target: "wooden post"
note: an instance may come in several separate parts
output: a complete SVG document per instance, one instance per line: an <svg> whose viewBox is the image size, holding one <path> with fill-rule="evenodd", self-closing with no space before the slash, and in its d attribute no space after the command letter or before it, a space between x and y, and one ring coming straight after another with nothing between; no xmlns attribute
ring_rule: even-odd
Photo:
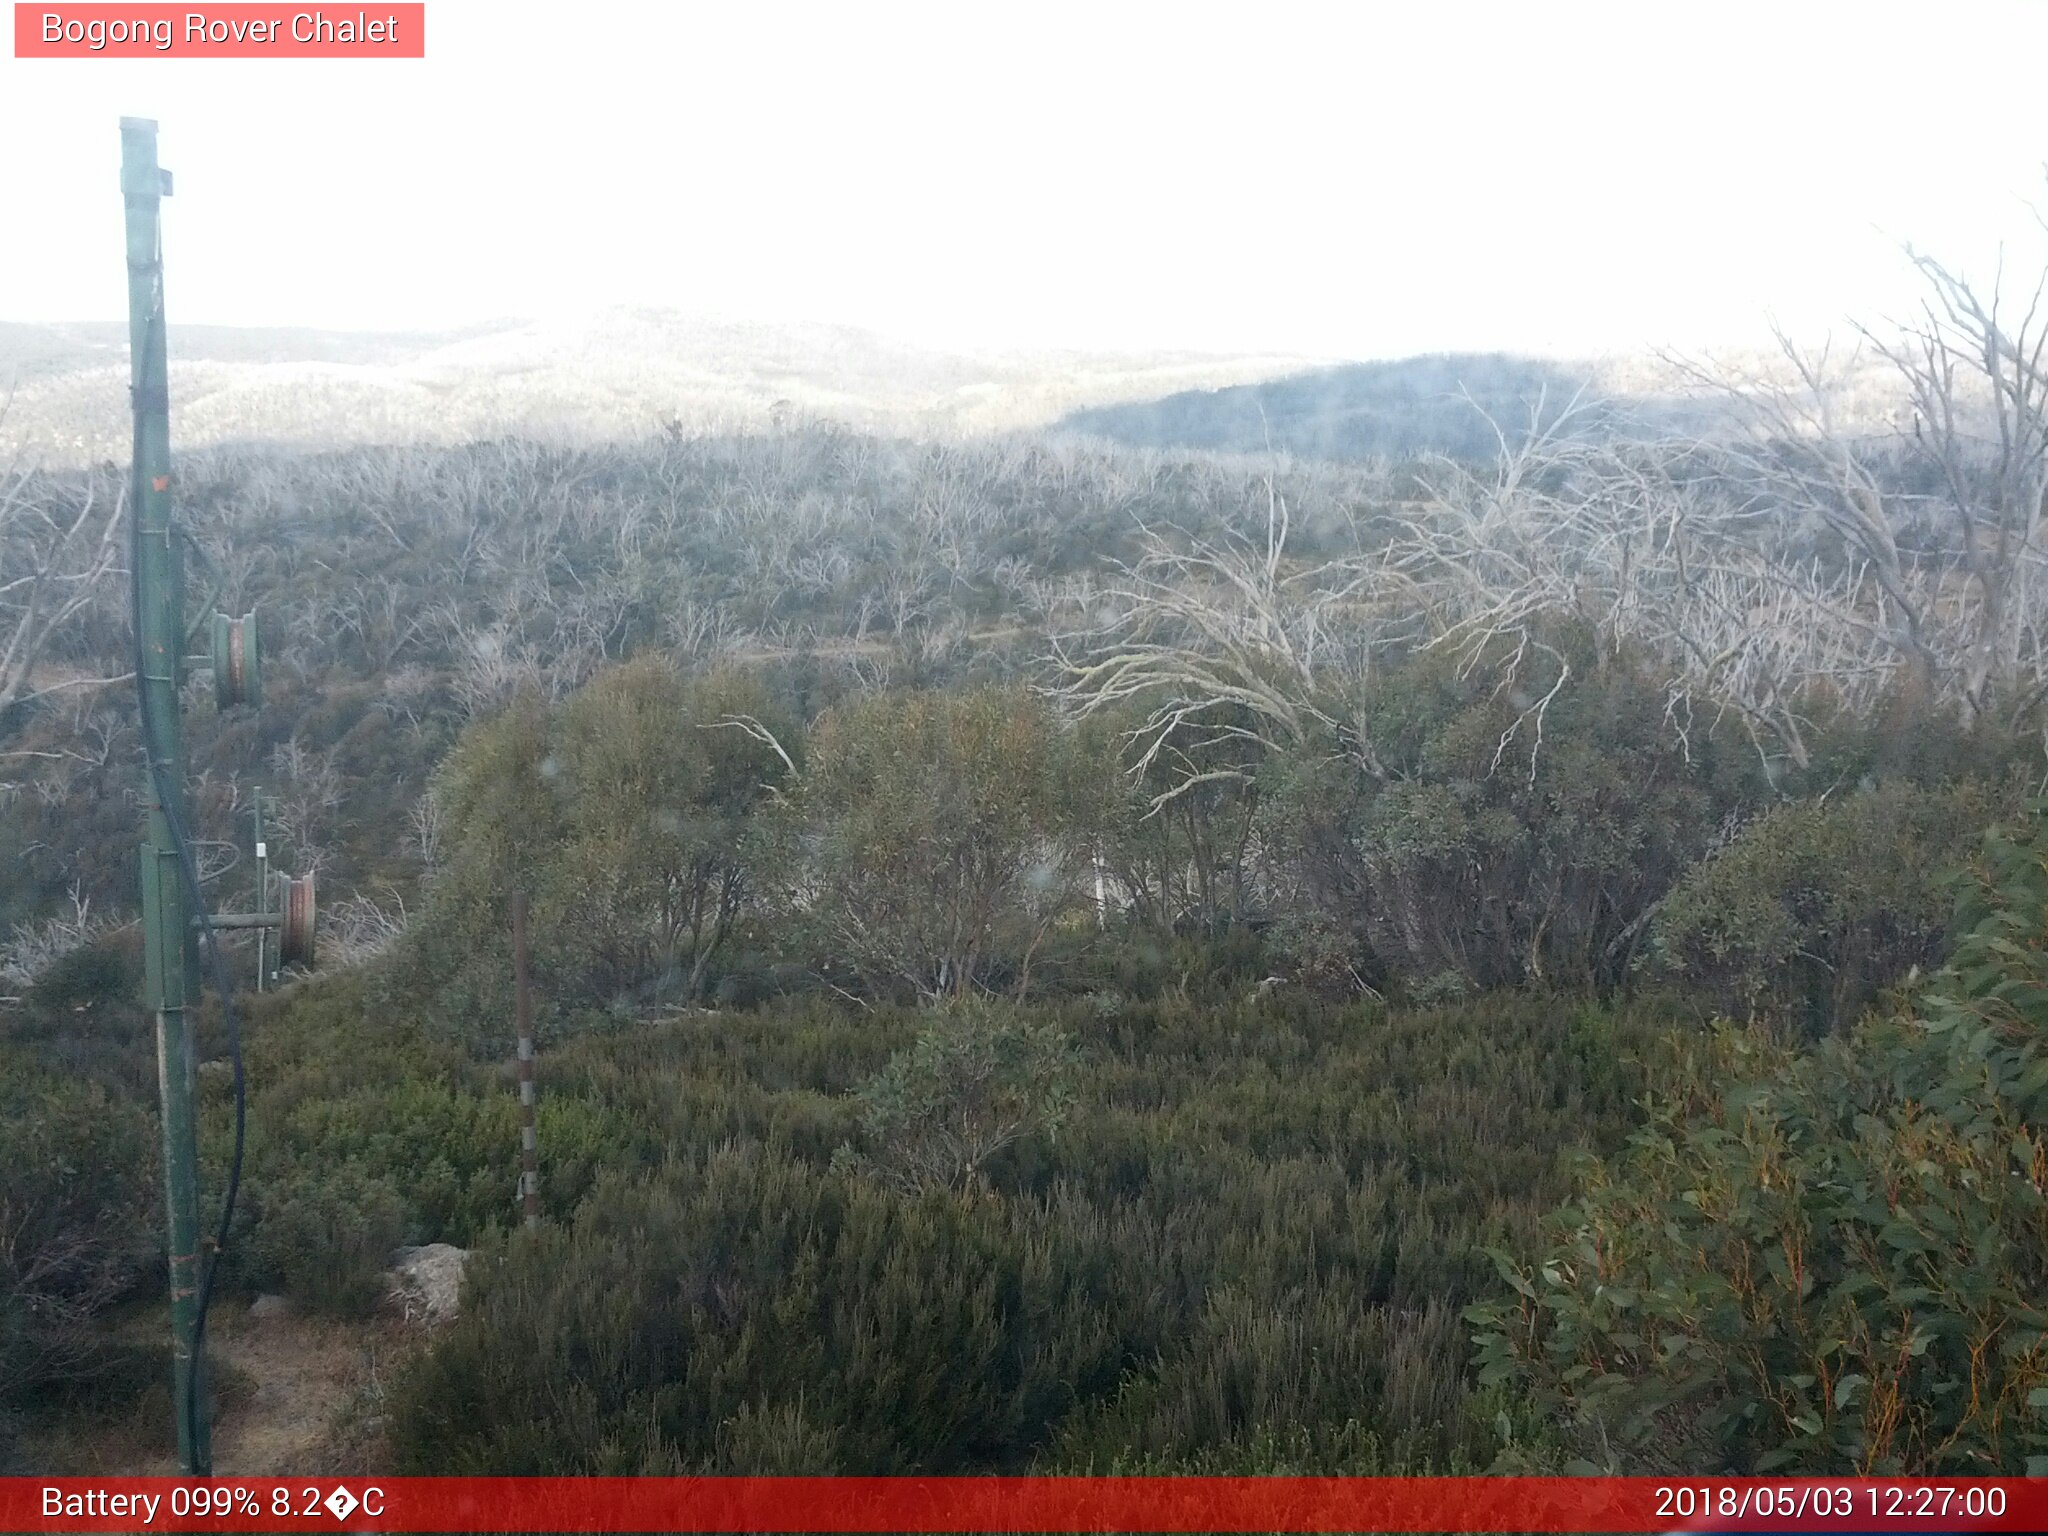
<svg viewBox="0 0 2048 1536"><path fill-rule="evenodd" d="M522 890L512 894L513 952L516 1007L518 1074L521 1105L521 1173L519 1185L525 1227L530 1229L538 1227L540 1215L534 1072L534 1046L530 992L526 893Z"/></svg>

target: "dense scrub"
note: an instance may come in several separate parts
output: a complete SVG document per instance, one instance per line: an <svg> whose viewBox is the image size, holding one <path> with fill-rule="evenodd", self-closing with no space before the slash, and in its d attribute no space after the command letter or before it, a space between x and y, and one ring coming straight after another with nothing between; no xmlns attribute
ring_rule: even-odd
<svg viewBox="0 0 2048 1536"><path fill-rule="evenodd" d="M1896 781L1770 808L1683 877L1660 912L1657 933L1661 962L1734 1018L1771 1017L1820 1033L1859 1017L1886 985L1913 970L1933 969L1945 952L1951 903L1944 876L1997 808L2014 805L2014 786L1964 782L1931 787Z"/></svg>
<svg viewBox="0 0 2048 1536"><path fill-rule="evenodd" d="M1248 567L1146 565L1161 547L1237 550L1275 505L1287 509L1269 596L1308 606L1310 674L1290 681L1260 647L1302 615L1230 608L1207 644L1243 648L1245 696L1326 721L1270 750L1258 717L1209 705L1130 778L1148 709L1174 689L1092 715L1079 769L1119 792L1089 813L1124 825L1087 837L1122 903L1162 934L1255 925L1276 932L1298 973L1347 984L1616 986L1657 955L1703 974L1724 1006L1844 1015L1887 977L1851 978L1825 997L1763 913L1744 933L1690 932L1661 949L1651 942L1655 910L1682 873L1747 819L1775 804L1902 778L1924 787L2000 777L2028 739L1962 730L1907 688L1890 717L1857 719L1821 686L1798 702L1798 762L1674 687L1667 664L1580 616L1533 610L1484 653L1375 638L1369 665L1357 656L1372 604L1314 608L1318 562L1370 562L1402 535L1414 491L1383 467L1261 463L1024 440L941 446L794 430L571 451L518 442L306 456L261 452L196 454L180 471L195 539L193 583L230 611L263 610L270 691L263 709L191 713L192 818L223 903L246 900L248 818L258 786L273 798L269 841L283 866L320 872L337 959L376 948L422 909L422 888L448 858L446 815L424 792L466 724L493 720L524 693L552 712L622 659L670 669L607 682L550 728L581 865L590 903L555 902L553 928L635 907L687 852L690 892L621 955L588 954L590 991L608 1001L660 977L655 990L709 996L722 966L759 960L734 844L760 739L708 728L731 715L760 719L797 758L807 729L831 714L835 739L910 726L914 705L862 719L862 695L1063 685L1053 654L1119 612L1118 570L1149 571L1199 607ZM103 923L131 908L136 742L127 691L82 689L0 716L0 857L20 874L0 891L1 965L32 966L76 901ZM648 748L618 719L608 766L570 756L608 714L689 722L690 761L641 777L615 827L600 827L602 785ZM66 631L57 665L120 670L123 614L112 592ZM626 869L620 827L675 795L699 797L691 825ZM845 921L816 934L868 987L895 957L855 956ZM816 798L852 749L822 757L817 783L782 785L780 763L751 782ZM1929 959L1925 912L1900 913L1902 944ZM1182 613L1150 635L1169 654L1191 644ZM712 675L747 699L681 699ZM1840 875L1870 893L1888 874Z"/></svg>
<svg viewBox="0 0 2048 1536"><path fill-rule="evenodd" d="M1849 1468L1876 1475L2040 1474L2048 1460L2048 1160L2039 1132L2048 1102L2048 851L2038 819L2023 833L1989 839L1965 889L1954 958L1909 1013L1877 1015L1812 1052L1792 1051L1725 1028L1693 1045L1625 1156L1585 1170L1583 1195L1555 1219L1552 1244L1530 1262L1498 1255L1512 1296L1474 1308L1487 1380L1521 1382L1566 1429L1585 1457L1639 1471L1719 1464L1750 1470Z"/></svg>
<svg viewBox="0 0 2048 1536"><path fill-rule="evenodd" d="M1361 613L1288 585L1388 537L1386 475L1013 444L931 450L820 431L572 453L524 446L193 465L190 502L211 536L234 536L221 601L280 617L266 707L193 716L193 812L217 900L239 905L248 874L229 854L260 773L281 860L320 872L332 915L329 969L245 1005L250 1139L224 1294L280 1290L319 1312L366 1314L395 1244L441 1239L475 1249L468 1314L395 1390L394 1446L415 1470L1477 1470L1492 1465L2015 1466L2038 1454L2026 1296L2041 1277L2026 999L2032 938L1954 944L1945 876L1992 823L2017 824L2038 746L2009 719L1970 725L1904 685L1861 714L1819 683L1795 700L1796 754L1730 712L1695 708L1651 650L1578 613L1539 608L1474 644L1345 640ZM13 712L0 803L1 916L0 1209L17 1241L0 1270L0 1411L35 1412L64 1379L127 1380L103 1318L155 1288L154 1056L123 916L136 826L134 735L119 691ZM544 1229L510 1230L516 1159L507 896L529 893L543 1051ZM1986 1079L1931 1023L1992 996L2023 1010L1998 1026L2021 1087ZM203 1161L220 1170L231 1138L220 1019L200 1009ZM1855 1180L1926 1184L1922 1225L1840 1204ZM1121 643L1165 669L1125 692L1085 687ZM1840 1295L1777 1294L1773 1253L1825 1266ZM1648 1356L1616 1296L1656 1296L1672 1358ZM1966 1363L1998 1350L1994 1422L1961 1406ZM1160 608L1087 628L1119 579ZM1703 1251L1755 1282L1732 1303L1692 1261ZM118 631L105 613L73 634L81 666ZM2008 914L2036 898L2000 864ZM1911 1327L1869 1308L1914 1296Z"/></svg>
<svg viewBox="0 0 2048 1536"><path fill-rule="evenodd" d="M398 946L392 993L449 1020L508 1016L505 892L524 885L537 899L537 957L557 1014L709 999L729 1004L822 987L865 1000L1146 990L1173 968L1256 963L1266 976L1341 995L1455 996L1521 984L1610 993L1646 981L1679 984L1730 1016L1823 1033L1848 1023L1885 988L1940 963L1947 915L1938 879L1986 825L2018 804L2017 755L2001 740L1970 743L1931 763L1873 764L1863 729L1824 739L1805 773L1764 775L1749 743L1729 730L1670 731L1665 697L1629 662L1561 631L1557 660L1574 672L1536 730L1490 681L1429 652L1387 664L1359 694L1358 730L1372 742L1372 773L1310 744L1219 769L1198 758L1185 790L1126 770L1134 717L1108 710L1071 723L1039 692L1014 685L866 692L828 708L807 724L770 677L721 670L689 678L651 658L611 671L559 706L530 695L468 733L432 783L436 846L422 918ZM1523 688L1548 686L1538 665Z"/></svg>
<svg viewBox="0 0 2048 1536"><path fill-rule="evenodd" d="M0 1464L6 1463L13 1417L118 1366L122 1355L96 1327L101 1313L134 1290L160 1257L155 1126L140 1102L114 1098L100 1084L35 1073L7 1072L0 1082L0 1265Z"/></svg>
<svg viewBox="0 0 2048 1536"><path fill-rule="evenodd" d="M377 967L246 1001L251 1134L242 1211L228 1256L228 1295L278 1289L312 1309L358 1314L372 1304L392 1245L441 1239L476 1248L468 1316L399 1389L394 1446L418 1468L786 1470L1255 1464L1284 1444L1303 1466L1482 1466L1495 1450L1497 1408L1472 1398L1456 1305L1483 1295L1491 1274L1479 1245L1533 1243L1540 1213L1566 1194L1564 1149L1617 1145L1667 1027L1659 1013L1614 1013L1556 997L1502 997L1422 1013L1249 992L1220 974L1194 998L1176 981L1147 1000L1103 992L1060 1002L851 1009L827 993L757 1012L678 1013L665 1022L565 1024L545 1041L540 1121L549 1221L538 1236L510 1230L518 1132L510 1077L483 1030L466 1042L420 1011L381 1006ZM134 1208L126 1284L149 1284L155 1187L147 1137L83 1187L70 1229L85 1234L122 1199ZM147 1132L140 1104L83 1119L30 1079L16 1134ZM204 1159L218 1169L228 1151L227 1083L203 1076ZM120 1048L148 1049L136 1019Z"/></svg>
<svg viewBox="0 0 2048 1536"><path fill-rule="evenodd" d="M586 1099L645 1137L645 1163L558 1193L547 1230L491 1237L479 1255L468 1315L399 1390L399 1441L411 1466L442 1471L786 1470L803 1472L1079 1468L1236 1456L1305 1432L1321 1465L1482 1467L1497 1433L1464 1381L1465 1335L1454 1310L1491 1278L1478 1245L1529 1240L1537 1213L1563 1193L1564 1150L1614 1144L1661 1031L1648 1020L1532 997L1395 1016L1372 1006L1153 1003L1034 1011L1077 1055L1073 1094L1053 1123L997 1146L967 1184L905 1183L881 1166L917 1116L864 1116L861 1088L916 1054L915 1015L811 1008L797 1018L683 1019L661 1030L581 1040L548 1063L549 1096Z"/></svg>
<svg viewBox="0 0 2048 1536"><path fill-rule="evenodd" d="M195 599L237 613L260 608L267 650L264 709L190 718L195 822L203 836L246 839L248 796L258 783L281 800L276 840L298 868L317 863L340 894L412 899L421 870L418 830L407 821L428 773L469 719L501 709L523 686L558 699L611 661L658 654L688 669L720 662L779 662L792 708L807 718L855 687L1009 677L1036 664L1050 628L1093 592L1102 560L1133 555L1145 525L1216 529L1238 518L1259 481L1256 467L1225 460L1107 450L1024 437L948 446L814 429L561 450L515 439L446 449L208 450L180 460L181 513L194 533L190 580ZM23 876L0 888L0 929L48 914L74 886L103 913L130 905L136 739L128 689L64 692L0 713L0 750L34 755L0 759L0 851ZM1304 553L1334 546L1385 492L1377 475L1306 464L1284 470ZM125 672L126 595L112 582L55 643L50 666L79 675ZM85 475L40 477L32 489L58 511L89 494L112 506L121 487L111 466Z"/></svg>

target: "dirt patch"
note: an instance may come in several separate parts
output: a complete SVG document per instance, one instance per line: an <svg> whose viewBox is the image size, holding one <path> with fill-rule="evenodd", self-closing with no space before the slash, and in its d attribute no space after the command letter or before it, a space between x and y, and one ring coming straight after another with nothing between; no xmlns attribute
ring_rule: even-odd
<svg viewBox="0 0 2048 1536"><path fill-rule="evenodd" d="M383 1396L393 1370L426 1342L424 1332L394 1319L348 1322L295 1315L251 1317L247 1301L231 1300L218 1307L208 1326L217 1406L213 1429L214 1472L222 1476L325 1476L390 1470L391 1454L383 1429ZM99 1423L69 1423L29 1436L22 1448L27 1466L53 1475L166 1476L178 1473L168 1383L154 1387Z"/></svg>
<svg viewBox="0 0 2048 1536"><path fill-rule="evenodd" d="M386 1321L358 1324L295 1317L251 1318L245 1311L220 1333L216 1357L240 1377L242 1390L224 1394L214 1433L215 1470L225 1475L323 1475L386 1470L389 1449L383 1444L381 1413L383 1389L391 1368L417 1345L418 1334Z"/></svg>

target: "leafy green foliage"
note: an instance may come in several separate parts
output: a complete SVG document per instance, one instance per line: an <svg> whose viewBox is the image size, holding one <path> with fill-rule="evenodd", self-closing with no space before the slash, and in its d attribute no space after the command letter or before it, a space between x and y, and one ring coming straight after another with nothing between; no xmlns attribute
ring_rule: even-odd
<svg viewBox="0 0 2048 1536"><path fill-rule="evenodd" d="M403 1242L446 1241L465 1246L514 1213L520 1125L516 1089L508 1067L479 1065L415 1015L382 1007L371 977L359 972L312 981L283 994L244 999L250 1106L242 1201L227 1258L226 1278L245 1289L279 1290L315 1309L356 1316L376 1304L391 1250ZM538 1106L539 1132L548 1148L549 1197L573 1204L602 1168L645 1155L645 1135L581 1094L553 1084ZM219 1074L202 1080L202 1155L208 1168L224 1167L231 1136L228 1082Z"/></svg>
<svg viewBox="0 0 2048 1536"><path fill-rule="evenodd" d="M1147 711L1133 704L1091 712L1081 723L1078 746L1106 787L1087 807L1096 822L1090 837L1131 923L1157 937L1179 934L1212 937L1253 919L1260 912L1258 863L1249 853L1261 801L1256 784L1245 777L1247 758L1255 768L1258 752L1231 732L1251 724L1241 711L1211 711L1204 716L1212 732L1206 739L1176 739L1135 776L1114 766L1142 733Z"/></svg>
<svg viewBox="0 0 2048 1536"><path fill-rule="evenodd" d="M134 980L133 969L112 945L88 944L66 954L38 975L25 1000L30 1009L48 1014L79 1013L122 1003Z"/></svg>
<svg viewBox="0 0 2048 1536"><path fill-rule="evenodd" d="M1913 1016L1876 1018L1804 1055L1727 1028L1692 1051L1679 1096L1663 1103L1623 1158L1588 1170L1585 1196L1558 1216L1554 1246L1531 1264L1497 1256L1513 1296L1473 1307L1484 1379L1520 1382L1578 1435L1583 1449L1633 1467L1932 1474L2036 1471L2048 1463L2048 1154L2038 1132L2048 1105L2048 844L2037 818L2016 836L1989 836L1961 907L1958 949Z"/></svg>
<svg viewBox="0 0 2048 1536"><path fill-rule="evenodd" d="M319 1310L345 1316L364 1316L373 1309L382 1296L382 1277L391 1253L405 1239L405 1202L387 1181L365 1173L360 1164L342 1161L284 1191L269 1187L258 1196L249 1251L242 1261L252 1283L280 1289Z"/></svg>
<svg viewBox="0 0 2048 1536"><path fill-rule="evenodd" d="M1938 963L1945 945L1949 906L1940 877L1993 814L1997 799L1976 785L1930 788L1890 782L1860 791L1773 807L1745 826L1739 836L1685 873L1657 918L1655 936L1660 962L1735 1016L1787 1021L1815 1033L1848 1023L1888 985Z"/></svg>
<svg viewBox="0 0 2048 1536"><path fill-rule="evenodd" d="M864 697L826 714L812 733L809 762L792 807L798 887L789 894L790 906L811 929L821 965L843 963L875 992L967 996L983 984L1006 983L1020 996L1029 989L1033 963L1056 924L1079 906L1085 850L1075 833L1107 765L1088 762L1039 696L1016 688L984 688L962 693L925 692Z"/></svg>
<svg viewBox="0 0 2048 1536"><path fill-rule="evenodd" d="M1071 1108L1076 1064L1071 1043L1053 1021L1028 1021L966 999L940 1012L858 1092L869 1155L862 1160L849 1144L834 1166L871 1166L909 1188L985 1188L990 1159L1021 1137L1056 1134Z"/></svg>
<svg viewBox="0 0 2048 1536"><path fill-rule="evenodd" d="M689 1468L747 1449L746 1415L795 1416L812 1428L813 1454L874 1471L914 1471L1000 1459L1036 1438L1073 1389L1108 1380L1121 1363L1105 1312L1126 1281L1103 1242L1078 1248L1030 1208L962 1204L940 1194L913 1201L749 1149L731 1148L682 1163L641 1184L601 1187L568 1228L483 1249L482 1283L466 1317L401 1392L400 1431L418 1465L464 1468L636 1471L671 1454ZM1019 1265L1019 1251L1036 1249L1037 1263Z"/></svg>
<svg viewBox="0 0 2048 1536"><path fill-rule="evenodd" d="M1335 756L1274 762L1265 776L1264 840L1274 854L1282 939L1309 955L1309 969L1425 979L1455 974L1476 988L1532 982L1561 986L1611 985L1625 974L1654 906L1705 848L1724 811L1750 790L1751 764L1704 727L1686 736L1670 728L1665 695L1624 658L1601 654L1583 634L1564 628L1516 662L1469 669L1429 652L1387 669L1361 701L1358 728L1365 763Z"/></svg>
<svg viewBox="0 0 2048 1536"><path fill-rule="evenodd" d="M510 710L469 730L434 781L444 863L432 882L429 910L403 946L390 991L436 1016L461 1018L470 1042L500 1050L508 1040L506 1027L478 1029L480 1018L510 1019L509 892L528 889L533 954L544 997L606 1004L621 998L697 998L756 887L748 849L751 816L787 772L768 699L758 682L732 672L686 679L666 662L652 658L607 671L558 708L525 694Z"/></svg>
<svg viewBox="0 0 2048 1536"><path fill-rule="evenodd" d="M97 941L69 951L40 974L18 1003L0 1012L0 1025L14 1059L7 1070L27 1074L33 1072L104 1086L117 1102L139 1101L156 1093L156 1058L153 1021L140 1005L142 972L140 933L132 929L104 934Z"/></svg>
<svg viewBox="0 0 2048 1536"><path fill-rule="evenodd" d="M780 737L797 740L787 722L776 719L764 687L746 674L722 673L687 681L663 661L648 659L602 673L562 708L555 751L545 767L562 800L564 839L544 873L539 918L564 958L558 966L559 983L578 996L609 997L636 986L695 1000L702 994L707 973L754 891L746 846L751 815L793 767L779 756Z"/></svg>
<svg viewBox="0 0 2048 1536"><path fill-rule="evenodd" d="M526 693L500 715L470 728L436 775L432 795L445 829L440 838L441 867L433 880L428 910L408 936L390 972L386 1007L402 999L424 1005L429 1015L460 1021L464 1036L490 1020L489 1039L495 1048L509 1041L511 1006L508 893L538 883L548 853L562 843L562 806L543 770L549 761L550 713L538 697Z"/></svg>

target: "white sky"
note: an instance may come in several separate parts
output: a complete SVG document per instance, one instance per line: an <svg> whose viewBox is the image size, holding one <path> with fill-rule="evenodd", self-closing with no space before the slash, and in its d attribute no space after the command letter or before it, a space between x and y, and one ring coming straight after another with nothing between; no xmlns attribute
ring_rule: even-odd
<svg viewBox="0 0 2048 1536"><path fill-rule="evenodd" d="M0 60L0 318L50 320L124 315L117 117L156 116L178 191L165 210L173 321L423 328L629 302L768 320L837 320L932 344L1273 350L1360 358L1479 347L1563 353L1754 338L1770 312L1804 335L1910 298L1896 242L1907 238L1981 273L2003 239L2027 240L2048 154L2048 0L1900 5L1644 0L1631 4L1134 4L611 4L596 0L429 0L426 61Z"/></svg>

